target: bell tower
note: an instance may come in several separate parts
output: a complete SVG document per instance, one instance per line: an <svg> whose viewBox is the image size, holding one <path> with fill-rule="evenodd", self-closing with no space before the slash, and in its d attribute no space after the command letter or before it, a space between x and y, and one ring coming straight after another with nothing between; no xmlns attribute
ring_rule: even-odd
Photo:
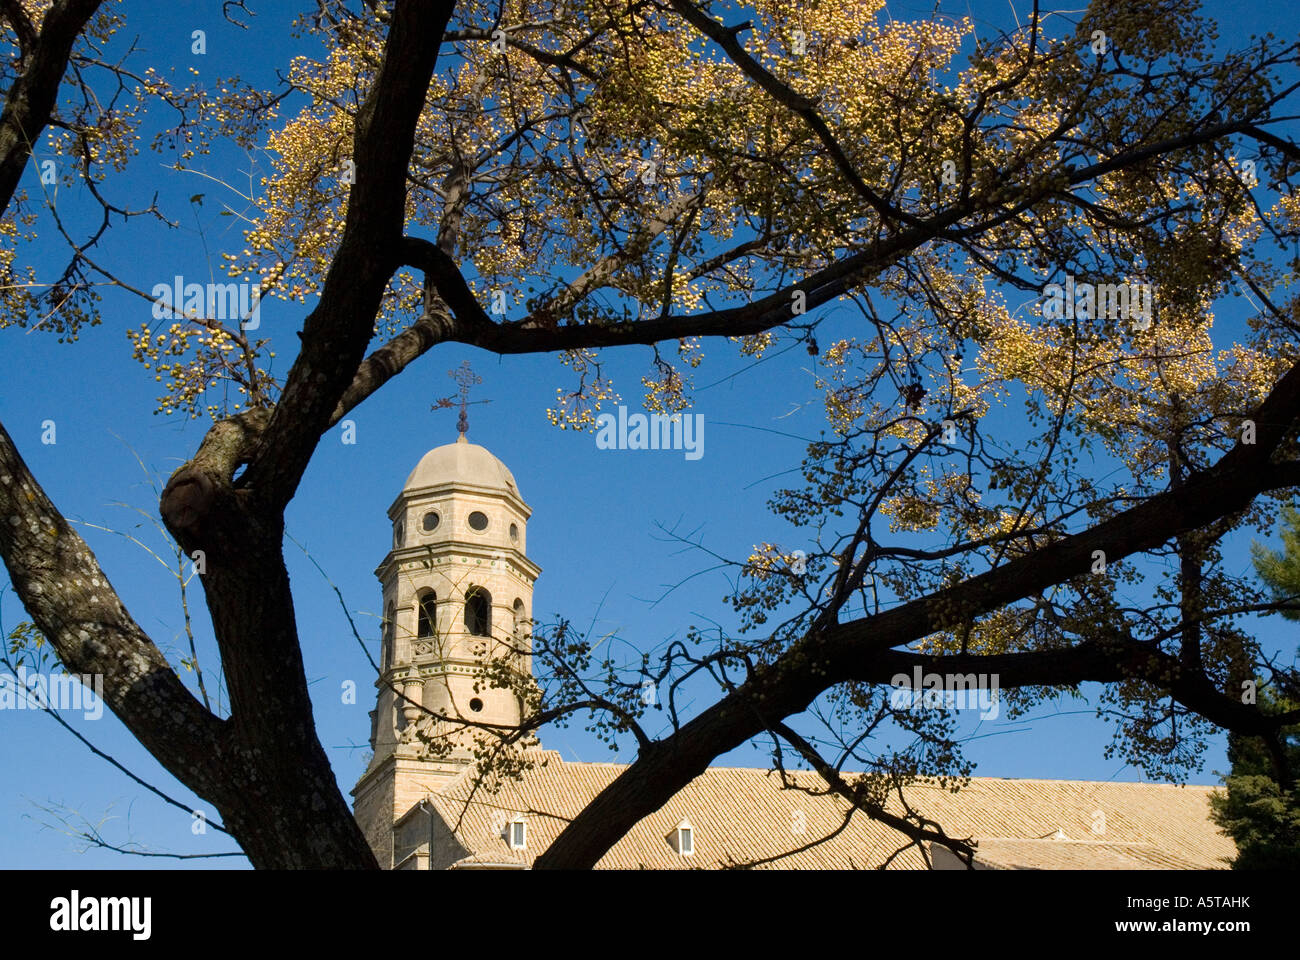
<svg viewBox="0 0 1300 960"><path fill-rule="evenodd" d="M483 678L484 666L505 664L525 677L531 675L531 623L533 587L541 569L526 557L526 527L531 511L521 497L512 472L486 448L467 442L463 414L458 441L429 450L415 467L388 512L392 527L392 547L375 572L382 586L383 622L377 705L371 716L372 760L354 790L356 816L383 867L393 867L393 823L427 795L470 767L475 741L492 738L481 729L462 724L518 724L524 707L513 689L490 687Z"/></svg>

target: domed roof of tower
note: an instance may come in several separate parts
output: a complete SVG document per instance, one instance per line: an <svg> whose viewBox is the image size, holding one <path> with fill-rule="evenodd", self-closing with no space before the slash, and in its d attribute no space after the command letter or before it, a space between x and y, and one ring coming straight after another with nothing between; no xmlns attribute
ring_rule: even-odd
<svg viewBox="0 0 1300 960"><path fill-rule="evenodd" d="M403 489L410 490L451 482L507 490L517 497L521 496L512 473L503 462L484 447L468 442L462 434L458 441L434 448L424 455L409 476Z"/></svg>

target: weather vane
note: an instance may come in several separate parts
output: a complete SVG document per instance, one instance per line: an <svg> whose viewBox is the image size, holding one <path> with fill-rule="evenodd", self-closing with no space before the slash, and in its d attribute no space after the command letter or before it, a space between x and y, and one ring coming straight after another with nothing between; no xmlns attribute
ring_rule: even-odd
<svg viewBox="0 0 1300 960"><path fill-rule="evenodd" d="M490 400L469 401L469 390L474 386L482 383L482 378L473 372L469 360L464 360L460 366L448 371L448 375L456 382L459 388L459 403L460 409L458 423L458 431L462 436L466 434L468 430L467 406L473 403L488 403ZM437 400L430 408L434 410L452 407L456 402L455 398L448 397Z"/></svg>

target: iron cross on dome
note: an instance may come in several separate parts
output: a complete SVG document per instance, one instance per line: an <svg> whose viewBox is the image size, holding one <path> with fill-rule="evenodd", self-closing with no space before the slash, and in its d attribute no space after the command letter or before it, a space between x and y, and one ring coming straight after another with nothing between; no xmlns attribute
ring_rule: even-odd
<svg viewBox="0 0 1300 960"><path fill-rule="evenodd" d="M448 371L448 375L459 385L460 406L459 417L457 426L459 434L463 435L467 434L468 426L467 407L469 403L469 394L472 387L482 383L482 378L473 372L469 360L464 360L459 367Z"/></svg>

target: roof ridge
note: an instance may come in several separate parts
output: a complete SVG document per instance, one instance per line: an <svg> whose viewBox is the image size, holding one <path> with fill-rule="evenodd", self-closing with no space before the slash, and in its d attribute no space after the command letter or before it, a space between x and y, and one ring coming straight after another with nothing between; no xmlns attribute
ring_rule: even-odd
<svg viewBox="0 0 1300 960"><path fill-rule="evenodd" d="M1067 843L1118 846L1139 846L1160 848L1160 845L1151 840L1094 840L1096 839L1066 837L1059 839L1053 835L1045 837L980 836L975 838L979 844L990 841L1039 842L1047 844L1063 844Z"/></svg>
<svg viewBox="0 0 1300 960"><path fill-rule="evenodd" d="M1051 778L991 776L970 776L971 783L1003 782L1063 784L1076 784L1094 786L1126 786L1192 788L1212 790L1222 788L1222 784L1188 784L1170 783L1145 780L1134 781L1120 780L1095 780L1071 778ZM626 768L631 764L605 761L567 760L556 750L545 749L541 752L555 755L562 765L579 765L591 767ZM768 767L710 765L700 776L715 771L758 772L769 774L777 772ZM789 770L787 774L819 776L814 770ZM874 775L867 771L844 770L845 775ZM913 785L924 785L940 778L933 777L916 780Z"/></svg>

